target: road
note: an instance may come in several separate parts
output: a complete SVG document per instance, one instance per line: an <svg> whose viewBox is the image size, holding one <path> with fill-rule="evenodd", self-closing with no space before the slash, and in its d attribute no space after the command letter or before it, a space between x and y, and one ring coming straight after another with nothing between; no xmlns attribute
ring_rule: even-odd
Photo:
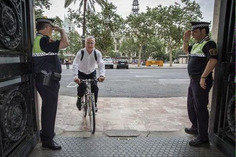
<svg viewBox="0 0 236 157"><path fill-rule="evenodd" d="M151 98L174 97L183 97L187 96L187 90L189 82L188 74L187 73L187 69L163 69L160 68L156 69L106 69L106 80L102 83L98 83L99 89L99 97L125 97L146 98ZM61 82L60 95L69 96L76 96L76 84L72 82L72 77L71 70L63 69Z"/></svg>

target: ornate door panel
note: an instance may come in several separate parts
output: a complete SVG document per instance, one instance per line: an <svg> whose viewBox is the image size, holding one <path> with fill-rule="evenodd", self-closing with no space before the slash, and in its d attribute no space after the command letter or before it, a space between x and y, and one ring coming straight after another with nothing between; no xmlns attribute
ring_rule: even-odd
<svg viewBox="0 0 236 157"><path fill-rule="evenodd" d="M37 140L36 135L37 132L34 100L31 58L31 45L33 37L33 26L32 21L33 5L31 0L0 0L0 156L27 156L33 147L34 147Z"/></svg>
<svg viewBox="0 0 236 157"><path fill-rule="evenodd" d="M212 139L216 145L218 145L227 156L234 156L235 136L235 48L234 50L235 42L234 36L235 23L235 19L234 15L235 11L235 0L228 0L226 1L221 1L220 17L220 21L218 39L218 47L220 56L218 65L215 71L215 83L213 92L211 116L210 127L210 134Z"/></svg>

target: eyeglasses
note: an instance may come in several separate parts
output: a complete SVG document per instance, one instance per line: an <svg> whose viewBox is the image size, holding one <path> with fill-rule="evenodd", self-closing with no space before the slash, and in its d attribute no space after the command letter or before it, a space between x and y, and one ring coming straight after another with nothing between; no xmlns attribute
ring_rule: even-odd
<svg viewBox="0 0 236 157"><path fill-rule="evenodd" d="M86 44L94 44L94 42L86 42Z"/></svg>

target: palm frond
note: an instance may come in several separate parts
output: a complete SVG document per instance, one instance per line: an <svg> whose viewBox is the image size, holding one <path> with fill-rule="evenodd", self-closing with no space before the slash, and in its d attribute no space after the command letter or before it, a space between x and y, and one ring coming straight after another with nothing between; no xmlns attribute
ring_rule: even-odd
<svg viewBox="0 0 236 157"><path fill-rule="evenodd" d="M89 0L91 4L94 4L95 2L95 0Z"/></svg>
<svg viewBox="0 0 236 157"><path fill-rule="evenodd" d="M90 4L89 2L90 6L89 5L90 9L91 10L94 12L95 12L95 1L94 0L90 0Z"/></svg>
<svg viewBox="0 0 236 157"><path fill-rule="evenodd" d="M81 0L79 6L79 12L80 12L82 7L84 4L84 0Z"/></svg>
<svg viewBox="0 0 236 157"><path fill-rule="evenodd" d="M65 0L64 8L67 8L73 1L76 2L76 0Z"/></svg>
<svg viewBox="0 0 236 157"><path fill-rule="evenodd" d="M107 0L94 0L103 8L104 7L107 2L108 4Z"/></svg>

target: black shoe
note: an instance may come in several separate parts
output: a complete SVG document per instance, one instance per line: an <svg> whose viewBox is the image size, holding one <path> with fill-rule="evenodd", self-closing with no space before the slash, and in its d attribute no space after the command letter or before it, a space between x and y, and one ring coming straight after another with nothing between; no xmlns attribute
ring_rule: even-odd
<svg viewBox="0 0 236 157"><path fill-rule="evenodd" d="M53 150L60 150L61 148L61 146L54 141L53 140L51 141L47 142L49 141L45 142L42 142L42 147L43 147Z"/></svg>
<svg viewBox="0 0 236 157"><path fill-rule="evenodd" d="M78 98L76 104L77 107L80 112L81 109L81 105L82 107L81 102L81 98Z"/></svg>
<svg viewBox="0 0 236 157"><path fill-rule="evenodd" d="M196 130L192 128L186 128L184 129L185 133L193 135L197 135L198 134L197 130Z"/></svg>
<svg viewBox="0 0 236 157"><path fill-rule="evenodd" d="M196 139L193 140L189 142L190 147L191 146L197 147L206 146L204 147L209 146L209 140L204 141L200 141L202 140L196 138Z"/></svg>

